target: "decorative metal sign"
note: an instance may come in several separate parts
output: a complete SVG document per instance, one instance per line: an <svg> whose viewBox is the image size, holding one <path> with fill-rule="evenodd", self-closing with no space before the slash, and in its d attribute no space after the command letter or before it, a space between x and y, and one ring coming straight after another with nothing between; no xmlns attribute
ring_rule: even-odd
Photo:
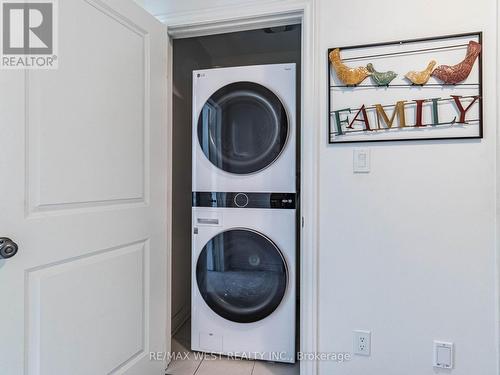
<svg viewBox="0 0 500 375"><path fill-rule="evenodd" d="M438 139L483 138L482 111L482 34L478 32L466 34L328 49L329 91L329 143Z"/></svg>

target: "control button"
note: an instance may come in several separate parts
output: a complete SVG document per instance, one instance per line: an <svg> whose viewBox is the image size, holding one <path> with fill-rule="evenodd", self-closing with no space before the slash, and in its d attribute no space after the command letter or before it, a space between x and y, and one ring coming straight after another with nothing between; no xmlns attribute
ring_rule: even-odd
<svg viewBox="0 0 500 375"><path fill-rule="evenodd" d="M242 208L246 207L248 205L249 201L249 199L247 195L243 193L238 193L234 198L234 202L237 207Z"/></svg>

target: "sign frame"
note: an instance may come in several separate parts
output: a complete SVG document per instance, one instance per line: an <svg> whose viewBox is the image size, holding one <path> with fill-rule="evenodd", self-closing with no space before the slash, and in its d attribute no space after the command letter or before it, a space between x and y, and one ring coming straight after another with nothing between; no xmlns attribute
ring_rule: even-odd
<svg viewBox="0 0 500 375"><path fill-rule="evenodd" d="M329 58L330 52L337 48L341 51L378 47L402 45L412 43L423 43L431 41L447 40L457 38L472 37L476 38L483 48L483 33L479 31L477 32L472 32L431 37L419 38L367 44L354 45L342 47L333 47L328 49L326 58L327 64L327 72L328 82L327 86L328 110L328 144L343 144L373 142L389 142L412 141L427 141L446 140L469 139L481 139L484 137L483 114L483 56L484 50L482 50L477 59L478 69L478 85L479 124L478 134L473 136L469 135L465 136L407 137L394 137L370 139L335 140L336 126L335 112L332 108L332 87L336 87L332 83L332 76L335 74ZM355 91L357 87L364 87L361 85L348 88ZM351 112L352 117L356 112ZM453 86L444 84L441 86Z"/></svg>

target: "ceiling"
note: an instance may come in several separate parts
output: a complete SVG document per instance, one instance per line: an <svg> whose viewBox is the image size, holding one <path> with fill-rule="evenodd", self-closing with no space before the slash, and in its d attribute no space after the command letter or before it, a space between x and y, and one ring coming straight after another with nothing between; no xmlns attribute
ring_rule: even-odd
<svg viewBox="0 0 500 375"><path fill-rule="evenodd" d="M208 1L198 0L135 0L145 7L148 11L154 15L161 15L195 10L200 8L200 4L210 4L204 7L214 8L233 5L240 5L248 3L253 3L251 4L267 1L265 0L212 0Z"/></svg>

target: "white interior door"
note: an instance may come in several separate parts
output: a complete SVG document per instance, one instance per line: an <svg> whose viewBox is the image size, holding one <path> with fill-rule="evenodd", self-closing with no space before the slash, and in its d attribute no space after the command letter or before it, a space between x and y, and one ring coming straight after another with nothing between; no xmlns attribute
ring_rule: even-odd
<svg viewBox="0 0 500 375"><path fill-rule="evenodd" d="M0 375L48 375L163 374L165 363L150 360L149 351L166 351L167 283L167 227L166 34L163 26L130 0L59 0L59 69L50 71L0 71L0 237L8 237L19 245L18 253L13 258L0 260Z"/></svg>

